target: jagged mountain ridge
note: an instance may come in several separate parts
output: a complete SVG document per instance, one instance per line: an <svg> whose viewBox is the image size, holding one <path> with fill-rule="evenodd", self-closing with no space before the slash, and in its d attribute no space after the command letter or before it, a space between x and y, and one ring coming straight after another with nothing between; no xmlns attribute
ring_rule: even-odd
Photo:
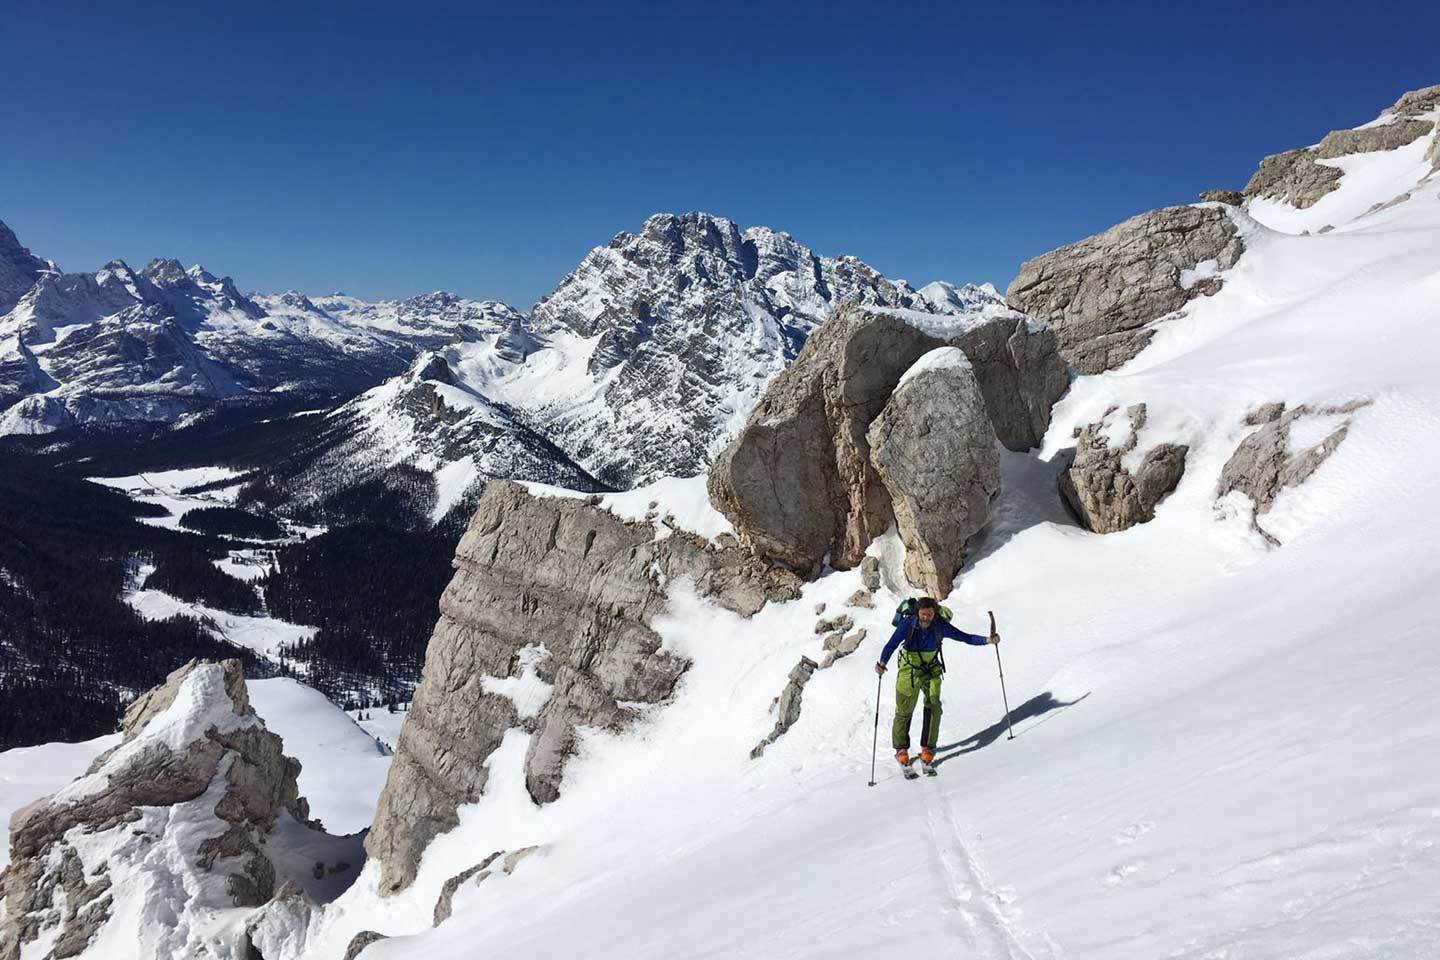
<svg viewBox="0 0 1440 960"><path fill-rule="evenodd" d="M695 212L679 216L663 214L649 218L637 234L620 233L605 247L597 248L531 311L531 325L537 335L555 340L582 339L589 352L583 362L590 384L528 405L532 419L598 477L615 486L642 484L660 476L697 474L739 426L769 380L788 365L813 330L843 302L957 313L1000 299L991 289L934 284L918 292L903 281L890 281L856 257L821 257L786 234L763 226L744 229L726 219Z"/></svg>
<svg viewBox="0 0 1440 960"><path fill-rule="evenodd" d="M295 291L273 296L242 294L229 277L216 277L197 264L187 270L175 260L157 259L138 272L115 260L94 274L65 273L48 264L0 319L0 433L45 433L66 427L121 421L171 422L225 400L242 399L263 408L278 395L314 394L340 401L403 371L417 354L461 338L479 339L503 334L521 316L503 303L470 301L442 292L405 300L369 303L338 294L316 302ZM17 244L0 244L6 275L24 278L35 260Z"/></svg>
<svg viewBox="0 0 1440 960"><path fill-rule="evenodd" d="M279 503L303 507L324 498L319 479L363 482L402 462L449 475L441 483L465 482L481 475L572 483L581 488L626 487L662 476L698 474L743 420L760 392L839 302L900 306L932 312L961 313L1001 301L993 288L935 283L919 290L886 278L855 257L822 258L785 233L694 213L653 216L636 234L622 233L592 253L526 316L499 301L470 301L445 292L377 304L341 295L243 295L230 278L160 259L138 272L115 260L95 274L66 274L42 261L12 257L16 276L45 268L0 324L0 433L44 433L69 426L137 420L173 422L227 402L266 402L279 394L356 398L317 428L281 471ZM498 412L498 418L440 415L434 398L451 387ZM412 398L435 351L447 372L423 389L432 402L416 403Z"/></svg>

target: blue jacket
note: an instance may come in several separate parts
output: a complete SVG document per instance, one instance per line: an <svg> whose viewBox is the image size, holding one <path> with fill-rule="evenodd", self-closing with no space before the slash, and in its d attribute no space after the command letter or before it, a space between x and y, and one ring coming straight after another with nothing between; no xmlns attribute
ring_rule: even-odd
<svg viewBox="0 0 1440 960"><path fill-rule="evenodd" d="M914 641L906 648L919 652L927 652L938 651L942 637L975 645L984 645L988 643L988 637L965 633L936 615L928 629L920 628L915 616L903 618L884 647L879 663L886 664L896 648L906 641L913 624L914 627Z"/></svg>

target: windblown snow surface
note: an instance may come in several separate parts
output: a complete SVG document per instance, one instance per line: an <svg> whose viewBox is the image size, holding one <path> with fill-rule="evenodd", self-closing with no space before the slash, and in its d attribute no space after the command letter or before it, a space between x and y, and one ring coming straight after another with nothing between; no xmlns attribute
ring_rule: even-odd
<svg viewBox="0 0 1440 960"><path fill-rule="evenodd" d="M1346 158L1347 180L1327 209L1365 210L1410 189L1411 199L1316 236L1294 211L1237 213L1249 247L1218 293L1162 326L1152 346L1121 370L1076 381L1037 456L1007 456L1004 494L988 540L949 598L962 628L983 633L995 611L1016 737L1008 740L994 652L965 646L951 653L938 778L904 782L887 754L893 672L881 684L878 784L867 787L877 689L872 664L888 633L902 548L893 535L875 546L888 571L875 611L850 611L870 633L860 651L810 680L798 723L754 762L747 754L774 722L767 709L800 655L819 659L813 604L836 611L859 584L856 572L832 574L808 586L802 599L740 620L676 586L672 614L658 626L670 647L694 659L675 699L630 733L587 735L554 804L535 808L522 787L526 734L513 730L491 760L490 791L428 849L416 884L390 900L376 895L376 865L313 926L304 956L335 957L362 928L393 935L365 949L362 960L447 960L472 957L867 958L894 953L971 958L1432 958L1440 954L1440 780L1439 646L1440 396L1433 359L1440 346L1440 179L1355 178L1367 158ZM1165 440L1191 445L1186 476L1152 522L1115 535L1091 535L1068 522L1054 491L1054 460L1078 426L1100 419L1112 405L1145 401L1151 410L1141 447ZM1254 531L1244 502L1214 500L1219 471L1249 430L1243 417L1264 402L1331 404L1367 397L1340 449L1302 486L1283 493L1263 524L1285 544L1273 549ZM444 881L490 853L541 844L513 873L458 892L453 917L431 930L431 911Z"/></svg>

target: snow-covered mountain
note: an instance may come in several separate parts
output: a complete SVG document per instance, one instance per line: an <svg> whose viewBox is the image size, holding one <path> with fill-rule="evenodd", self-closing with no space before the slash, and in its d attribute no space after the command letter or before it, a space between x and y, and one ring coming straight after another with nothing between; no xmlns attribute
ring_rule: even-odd
<svg viewBox="0 0 1440 960"><path fill-rule="evenodd" d="M697 474L738 427L762 391L837 304L849 302L963 315L1002 302L994 288L933 283L920 290L885 278L855 257L820 257L785 233L695 213L651 217L637 234L622 233L589 256L526 316L501 302L467 300L444 292L377 304L342 295L242 295L232 280L161 259L136 272L117 260L94 274L64 274L10 243L9 274L34 283L0 320L0 433L44 433L80 424L177 421L227 402L252 404L260 416L279 397L314 394L322 407L354 397L302 438L284 462L270 464L273 503L304 510L347 487L404 466L432 475L442 507L481 477L502 476L588 487L626 487L662 476Z"/></svg>
<svg viewBox="0 0 1440 960"><path fill-rule="evenodd" d="M916 950L939 956L1201 960L1228 957L1430 960L1440 951L1440 769L1428 761L1440 740L1436 707L1440 500L1440 394L1431 359L1440 345L1440 86L1415 92L1335 147L1292 154L1249 195L1140 221L1146 273L1119 310L1084 280L1113 237L1040 257L1052 308L1073 322L1071 347L1139 328L1148 334L1069 384L1036 451L1003 451L989 520L945 599L963 629L984 634L995 611L1000 651L960 647L950 653L936 777L909 784L885 755L893 678L872 671L896 604L914 591L899 530L872 539L858 568L782 578L744 552L751 515L732 522L712 509L700 477L595 498L537 485L493 484L459 551L413 711L406 715L367 844L371 858L345 892L280 890L262 907L224 905L215 881L256 855L194 863L192 849L219 831L270 851L274 879L296 875L285 832L255 845L288 818L271 804L253 814L165 792L122 827L97 818L93 832L56 830L70 815L132 808L93 802L144 778L136 757L148 738L199 769L217 795L237 778L212 763L235 729L259 729L247 710L187 711L177 696L94 769L117 774L104 795L94 773L18 817L22 866L5 877L4 933L34 957L141 958L159 934L200 957L446 960L476 955L863 958ZM507 378L498 360L459 349L402 379L419 400ZM355 763L333 764L316 748L317 790L369 800L380 762L333 716L326 732ZM1187 230L1154 231L1196 209L1244 241L1208 267L1186 261ZM1121 522L1078 526L1061 499L1062 475L1076 476L1076 510ZM792 398L845 396L821 371L788 389ZM921 313L883 309L868 329L933 323ZM855 456L855 423L821 453ZM287 800L312 791L301 772L279 780ZM774 490L791 507L833 492ZM279 771L275 747L257 732L257 756ZM924 358L898 379L938 376ZM298 702L263 719L310 714ZM942 395L910 409L946 411Z"/></svg>
<svg viewBox="0 0 1440 960"><path fill-rule="evenodd" d="M466 383L456 371L460 357L485 358L490 364L509 364L492 342L465 342L434 352L424 351L404 374L376 386L315 421L303 448L267 472L267 487L281 492L275 502L292 512L315 512L319 519L337 519L328 503L337 495L373 481L401 489L416 478L433 479L432 488L417 494L413 507L431 523L437 523L485 478L521 478L586 491L604 488L544 435L526 425L512 410Z"/></svg>
<svg viewBox="0 0 1440 960"><path fill-rule="evenodd" d="M169 422L214 407L218 401L241 400L263 407L279 395L303 394L343 400L403 372L417 354L459 340L501 337L518 324L521 316L502 303L470 301L440 292L406 300L369 303L339 294L314 300L293 292L273 296L243 295L229 277L216 277L197 264L187 270L175 260L155 260L138 272L115 260L94 274L66 274L29 256L5 229L0 242L7 277L36 278L0 318L0 433L44 433L68 426L129 421Z"/></svg>
<svg viewBox="0 0 1440 960"><path fill-rule="evenodd" d="M606 246L595 250L531 311L531 329L560 356L539 358L534 365L548 383L538 390L512 376L493 385L495 392L522 409L548 436L600 479L618 488L645 483L663 475L688 476L699 472L739 426L770 379L792 360L811 332L842 302L958 313L1000 298L991 290L934 284L923 295L902 282L892 282L855 257L820 257L785 233L765 227L742 228L727 219L697 213L652 216L636 234L620 233Z"/></svg>
<svg viewBox="0 0 1440 960"><path fill-rule="evenodd" d="M1002 488L984 541L947 598L962 628L984 633L989 609L999 617L1009 720L991 651L960 648L949 656L938 778L907 784L883 753L892 697L871 671L897 601L908 594L905 545L894 532L871 545L872 568L824 573L791 599L747 616L718 601L716 580L667 579L665 611L645 620L625 570L545 595L566 612L623 593L651 633L615 629L626 660L585 632L593 675L548 644L505 658L505 594L466 604L467 588L504 572L514 591L588 568L591 544L613 545L618 497L583 509L511 493L511 514L486 513L462 546L456 582L382 796L368 867L354 888L311 918L293 957L357 950L361 960L467 957L480 945L517 955L872 957L907 950L988 958L1314 957L1419 960L1436 955L1440 771L1422 760L1440 740L1432 693L1440 662L1430 626L1439 617L1435 448L1440 397L1429 359L1438 347L1435 251L1440 248L1440 172L1436 165L1440 88L1431 89L1418 140L1315 161L1340 172L1333 189L1304 207L1271 197L1214 207L1244 238L1244 251L1198 297L1149 318L1154 336L1117 369L1075 379L1038 452L1002 454ZM1112 449L1121 471L1138 470L1159 447L1181 451L1184 474L1148 516L1110 534L1076 527L1057 491L1077 435ZM628 526L623 533L662 559L675 516L701 516L694 486L652 490L654 533ZM570 750L563 783L536 804L536 767L549 770ZM541 557L534 578L492 565L497 552ZM878 783L867 787L877 708L882 744ZM675 680L673 699L656 705L646 695L657 682ZM556 526L527 531L527 513L559 515ZM621 715L603 695L618 686L631 691ZM454 687L468 663L484 676L473 687ZM391 840L429 835L422 856ZM438 808L443 784L458 798L453 814ZM860 629L860 655L834 658ZM576 690L598 706L592 719L576 708ZM1263 490L1232 485L1245 469Z"/></svg>

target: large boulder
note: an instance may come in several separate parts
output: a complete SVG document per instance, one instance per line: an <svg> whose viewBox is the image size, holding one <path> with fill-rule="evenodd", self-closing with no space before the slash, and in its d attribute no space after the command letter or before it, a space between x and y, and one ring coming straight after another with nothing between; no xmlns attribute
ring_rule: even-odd
<svg viewBox="0 0 1440 960"><path fill-rule="evenodd" d="M738 436L718 457L707 478L711 503L731 521L748 550L808 577L817 574L826 559L838 570L858 565L868 544L885 530L894 518L889 493L870 460L869 430L907 369L924 354L941 346L958 346L968 357L994 431L1009 448L1023 450L1038 442L1049 422L1050 409L1069 384L1052 331L1019 313L991 306L965 317L943 317L846 305L809 340L794 364L774 380Z"/></svg>
<svg viewBox="0 0 1440 960"><path fill-rule="evenodd" d="M350 847L342 838L329 838L308 821L308 806L297 789L298 762L284 755L280 738L267 731L250 706L239 660L220 663L192 661L132 705L124 717L122 744L98 757L85 776L55 794L16 811L10 826L11 863L0 879L5 908L0 911L0 959L69 957L91 948L95 956L110 956L121 943L145 956L231 957L248 955L248 934L242 916L232 925L213 921L218 915L236 916L235 907L259 907L290 879L303 899L305 879L287 874L299 858L286 852L302 847L305 864L315 864L314 854ZM203 938L193 934L204 916L209 927Z"/></svg>
<svg viewBox="0 0 1440 960"><path fill-rule="evenodd" d="M1084 428L1079 436L1072 464L1059 476L1060 493L1084 526L1097 533L1117 532L1152 519L1157 504L1177 486L1184 472L1188 446L1168 443L1154 445L1132 464L1127 463L1137 451L1140 433L1147 420L1147 404L1139 403L1125 409L1111 408L1101 420Z"/></svg>
<svg viewBox="0 0 1440 960"><path fill-rule="evenodd" d="M1056 332L1061 353L1078 372L1092 374L1115 368L1136 356L1154 337L1153 322L1170 315L1198 296L1215 294L1223 283L1217 274L1233 266L1245 250L1235 221L1224 204L1171 207L1142 214L1095 235L1025 262L1006 292L1007 302L1048 323Z"/></svg>
<svg viewBox="0 0 1440 960"><path fill-rule="evenodd" d="M429 840L457 824L459 806L477 800L489 780L486 761L511 729L530 736L524 763L527 790L537 804L558 798L564 764L576 748L579 727L617 730L635 715L634 704L665 701L689 664L684 658L664 650L650 621L667 606L666 581L683 576L722 606L748 616L770 599L796 597L798 580L791 574L766 568L737 546L718 546L678 529L661 538L652 523L623 521L588 498L534 496L516 482L496 481L486 487L455 557L456 574L440 599L440 618L431 639L421 677L365 847L381 863L381 892L389 895L409 885Z"/></svg>
<svg viewBox="0 0 1440 960"><path fill-rule="evenodd" d="M891 500L899 534L906 547L905 574L910 583L935 598L947 595L963 560L966 543L986 525L1001 482L998 443L969 360L959 348L947 347L928 352L907 373L867 433L872 462Z"/></svg>

